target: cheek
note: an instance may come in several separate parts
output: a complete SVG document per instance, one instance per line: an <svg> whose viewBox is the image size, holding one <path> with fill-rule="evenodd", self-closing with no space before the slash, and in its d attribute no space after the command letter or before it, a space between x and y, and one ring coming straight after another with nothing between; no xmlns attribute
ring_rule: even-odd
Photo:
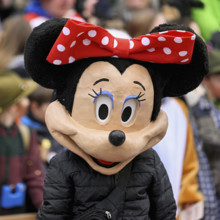
<svg viewBox="0 0 220 220"><path fill-rule="evenodd" d="M95 106L93 102L93 98L91 97L87 94L83 94L83 91L75 95L73 108L72 113L72 117L82 125L88 127L90 125L95 124Z"/></svg>

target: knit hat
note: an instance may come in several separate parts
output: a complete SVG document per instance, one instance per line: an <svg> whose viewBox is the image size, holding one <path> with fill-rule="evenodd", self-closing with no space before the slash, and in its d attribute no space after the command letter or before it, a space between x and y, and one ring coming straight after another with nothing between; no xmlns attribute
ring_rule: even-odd
<svg viewBox="0 0 220 220"><path fill-rule="evenodd" d="M33 80L28 79L23 79L14 73L10 71L4 71L4 72L0 74L0 113L5 109L13 104L14 104L21 100L22 98L27 96L37 88L38 84L33 81Z"/></svg>
<svg viewBox="0 0 220 220"><path fill-rule="evenodd" d="M220 50L215 49L211 49L208 53L209 59L209 73L208 75L219 73L220 73Z"/></svg>

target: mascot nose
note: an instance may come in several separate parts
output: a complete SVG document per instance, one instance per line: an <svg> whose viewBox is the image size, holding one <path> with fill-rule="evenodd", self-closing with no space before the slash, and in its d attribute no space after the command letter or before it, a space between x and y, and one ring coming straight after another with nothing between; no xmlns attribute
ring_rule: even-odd
<svg viewBox="0 0 220 220"><path fill-rule="evenodd" d="M125 133L123 131L117 130L112 131L109 135L109 139L110 143L114 145L115 146L119 146L123 144L125 140Z"/></svg>

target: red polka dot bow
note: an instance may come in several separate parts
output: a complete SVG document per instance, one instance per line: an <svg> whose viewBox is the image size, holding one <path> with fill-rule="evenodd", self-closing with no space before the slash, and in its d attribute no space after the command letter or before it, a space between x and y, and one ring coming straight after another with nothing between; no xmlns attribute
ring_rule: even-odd
<svg viewBox="0 0 220 220"><path fill-rule="evenodd" d="M63 28L59 36L53 46L47 58L48 62L58 65L68 64L81 59L91 57L113 57L126 58L150 62L161 63L165 63L186 64L190 62L192 55L196 35L190 32L181 30L173 30L143 35L132 39L127 39L117 38L113 36L106 30L101 27L90 24L69 19Z"/></svg>

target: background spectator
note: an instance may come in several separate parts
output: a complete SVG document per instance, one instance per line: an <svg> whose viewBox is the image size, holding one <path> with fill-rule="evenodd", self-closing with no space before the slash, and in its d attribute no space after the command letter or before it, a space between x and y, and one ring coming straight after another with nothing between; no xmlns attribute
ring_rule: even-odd
<svg viewBox="0 0 220 220"><path fill-rule="evenodd" d="M55 154L64 150L64 147L54 140L46 126L45 121L45 113L47 108L50 103L52 94L52 90L44 88L45 87L38 86L38 87L34 92L29 95L30 104L28 112L28 114L23 117L22 116L21 122L27 126L31 128L36 130L38 135L38 141L40 149L41 157L42 160L45 166L46 169L50 160Z"/></svg>
<svg viewBox="0 0 220 220"><path fill-rule="evenodd" d="M31 80L24 80L12 72L5 71L0 73L0 166L0 180L1 196L0 215L20 213L27 212L30 206L28 197L30 198L36 211L39 207L43 198L43 174L42 165L39 154L39 150L37 144L37 140L36 133L26 127L18 125L14 121L25 114L29 104L29 101L26 96L36 89L36 84ZM16 198L13 193L20 196Z"/></svg>
<svg viewBox="0 0 220 220"><path fill-rule="evenodd" d="M25 21L22 15L15 15L17 16L12 16L5 19L2 25L2 30L0 38L0 71L1 71L7 68L12 70L19 74L22 77L29 77L29 76L26 72L24 66L24 54L23 56L25 43L32 30L30 26L27 21Z"/></svg>
<svg viewBox="0 0 220 220"><path fill-rule="evenodd" d="M25 19L29 22L32 27L33 28L39 25L45 21L51 18L56 17L66 17L84 21L84 19L78 14L74 8L75 4L75 0L67 0L63 1L57 0L31 0L30 2L25 9Z"/></svg>
<svg viewBox="0 0 220 220"><path fill-rule="evenodd" d="M219 203L218 208L220 213L220 172L219 174L220 164L219 160L220 158L220 150L219 152L220 144L220 50L212 49L209 52L210 71L203 81L203 84L206 90L206 94L200 98L199 102L192 108L192 111L199 131L199 135L203 144L203 148L208 158L210 165L215 186L217 198Z"/></svg>

